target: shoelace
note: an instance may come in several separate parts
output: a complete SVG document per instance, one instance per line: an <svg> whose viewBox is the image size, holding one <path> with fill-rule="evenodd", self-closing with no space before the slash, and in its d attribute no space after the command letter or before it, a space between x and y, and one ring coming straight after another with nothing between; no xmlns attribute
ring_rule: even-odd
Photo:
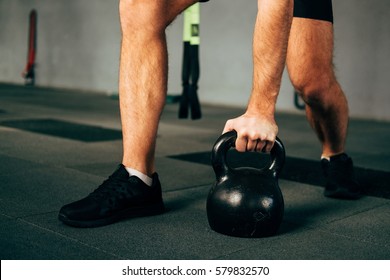
<svg viewBox="0 0 390 280"><path fill-rule="evenodd" d="M93 191L90 195L91 196L95 198L112 197L116 197L121 198L128 195L133 195L133 193L126 187L126 183L128 183L127 179L111 176L103 182L97 189Z"/></svg>

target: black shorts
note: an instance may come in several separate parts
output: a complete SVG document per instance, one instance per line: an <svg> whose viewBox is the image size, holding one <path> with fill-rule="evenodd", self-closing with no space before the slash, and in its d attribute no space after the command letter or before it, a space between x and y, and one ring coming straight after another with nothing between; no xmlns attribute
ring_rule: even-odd
<svg viewBox="0 0 390 280"><path fill-rule="evenodd" d="M333 19L332 0L294 0L294 17L307 18L312 19L323 20L328 21L333 23ZM210 0L200 0L200 2L207 2Z"/></svg>
<svg viewBox="0 0 390 280"><path fill-rule="evenodd" d="M333 23L333 19L332 0L294 0L294 17L307 18L312 19L323 20L328 21Z"/></svg>

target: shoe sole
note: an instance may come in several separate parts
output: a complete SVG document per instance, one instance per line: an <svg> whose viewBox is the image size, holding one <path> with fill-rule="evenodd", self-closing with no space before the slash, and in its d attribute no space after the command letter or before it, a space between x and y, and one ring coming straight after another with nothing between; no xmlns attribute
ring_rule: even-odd
<svg viewBox="0 0 390 280"><path fill-rule="evenodd" d="M58 219L68 225L73 227L86 228L98 227L107 225L123 220L132 218L139 217L151 216L161 214L165 212L165 208L162 202L155 205L151 205L146 207L142 207L127 209L120 211L109 217L103 219L91 220L74 220L70 219L65 215L59 212Z"/></svg>

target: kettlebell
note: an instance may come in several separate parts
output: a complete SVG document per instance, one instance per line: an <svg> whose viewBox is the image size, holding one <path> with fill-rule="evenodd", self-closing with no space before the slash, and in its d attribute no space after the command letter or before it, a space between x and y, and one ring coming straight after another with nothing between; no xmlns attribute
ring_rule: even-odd
<svg viewBox="0 0 390 280"><path fill-rule="evenodd" d="M269 164L262 168L245 167L231 168L227 163L227 153L230 148L234 147L237 136L236 131L230 131L220 136L213 147L212 154L212 164L216 177L216 182L211 188L208 195L206 209L209 224L212 230L225 235L240 237L247 237L251 238L260 237L265 237L275 235L282 221L284 210L284 203L283 196L278 184L278 176L283 166L285 159L285 150L281 141L278 137L270 153L270 160Z"/></svg>

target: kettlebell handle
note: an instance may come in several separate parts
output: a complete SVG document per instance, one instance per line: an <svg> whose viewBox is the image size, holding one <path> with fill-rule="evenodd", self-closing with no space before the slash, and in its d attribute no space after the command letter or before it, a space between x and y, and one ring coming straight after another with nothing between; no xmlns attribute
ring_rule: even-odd
<svg viewBox="0 0 390 280"><path fill-rule="evenodd" d="M212 152L212 165L217 178L221 178L227 175L231 169L227 163L226 156L229 149L235 146L235 142L237 138L237 133L234 129L220 136L217 140L213 147ZM278 176L284 164L285 158L285 149L283 144L277 136L274 145L270 152L271 162L268 168L273 174L276 178Z"/></svg>

